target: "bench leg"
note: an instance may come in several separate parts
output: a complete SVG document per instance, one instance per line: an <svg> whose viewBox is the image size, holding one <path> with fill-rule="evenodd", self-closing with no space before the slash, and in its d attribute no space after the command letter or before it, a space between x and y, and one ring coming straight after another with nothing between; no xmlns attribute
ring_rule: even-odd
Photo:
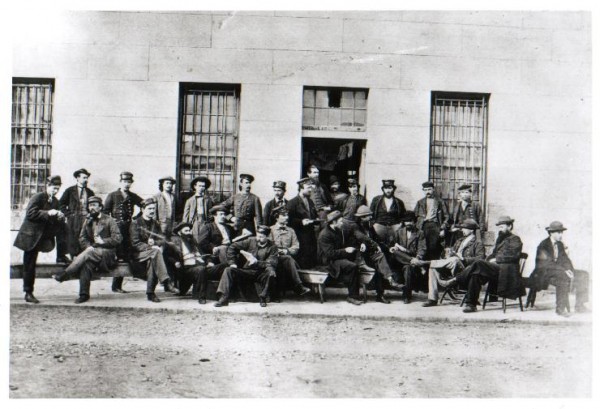
<svg viewBox="0 0 600 409"><path fill-rule="evenodd" d="M362 284L363 300L364 303L367 303L367 286L366 284Z"/></svg>
<svg viewBox="0 0 600 409"><path fill-rule="evenodd" d="M318 291L320 298L320 302L323 303L325 302L325 285L323 284L318 284Z"/></svg>
<svg viewBox="0 0 600 409"><path fill-rule="evenodd" d="M502 301L503 313L506 313L506 298L502 298Z"/></svg>
<svg viewBox="0 0 600 409"><path fill-rule="evenodd" d="M522 312L524 311L522 300L522 298L520 295L518 299L519 301L519 305L521 313Z"/></svg>

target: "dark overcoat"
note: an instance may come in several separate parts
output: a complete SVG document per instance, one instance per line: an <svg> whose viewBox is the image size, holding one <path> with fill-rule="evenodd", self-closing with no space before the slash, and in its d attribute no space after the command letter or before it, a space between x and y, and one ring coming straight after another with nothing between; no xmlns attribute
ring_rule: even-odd
<svg viewBox="0 0 600 409"><path fill-rule="evenodd" d="M84 223L81 229L79 237L79 242L81 249L85 249L89 246L102 249L101 260L98 265L98 271L107 272L115 268L117 264L116 249L123 239L115 220L109 215L102 214L98 221L95 233L103 239L104 243L94 243L93 221L88 218Z"/></svg>
<svg viewBox="0 0 600 409"><path fill-rule="evenodd" d="M554 261L554 252L551 240L549 236L538 245L536 253L535 268L529 278L529 284L535 291L546 290L550 283L550 279L558 273L563 273L567 270L575 271L573 265L565 250L563 242L557 242L558 257Z"/></svg>
<svg viewBox="0 0 600 409"><path fill-rule="evenodd" d="M55 245L55 237L65 220L60 220L55 216L49 216L48 212L51 210L59 210L59 201L53 196L50 202L49 195L45 192L34 194L27 206L25 218L15 239L14 246L24 251L31 251L35 249L42 252L48 252L52 251Z"/></svg>
<svg viewBox="0 0 600 409"><path fill-rule="evenodd" d="M312 267L316 264L317 244L317 239L314 224L302 225L302 219L309 219L313 220L317 219L317 213L315 205L311 199L307 197L308 209L300 196L296 196L288 202L287 207L289 214L289 224L294 230L297 236L300 246L296 259L302 268L308 268Z"/></svg>

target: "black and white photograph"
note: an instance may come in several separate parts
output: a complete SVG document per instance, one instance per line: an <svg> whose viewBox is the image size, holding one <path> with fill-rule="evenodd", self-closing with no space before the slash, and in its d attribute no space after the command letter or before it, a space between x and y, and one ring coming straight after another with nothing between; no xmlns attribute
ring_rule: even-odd
<svg viewBox="0 0 600 409"><path fill-rule="evenodd" d="M531 407L592 407L594 379L594 247L593 142L593 37L596 12L583 2L561 8L495 3L487 10L482 3L426 7L426 3L305 5L199 3L174 1L81 7L16 7L6 11L2 109L11 126L4 122L5 220L3 307L5 318L5 396L9 405L52 399L130 399L312 399L327 407L342 398L395 399L386 405L468 405L486 406L489 399L502 399L501 405ZM530 398L548 400L548 406L522 403Z"/></svg>

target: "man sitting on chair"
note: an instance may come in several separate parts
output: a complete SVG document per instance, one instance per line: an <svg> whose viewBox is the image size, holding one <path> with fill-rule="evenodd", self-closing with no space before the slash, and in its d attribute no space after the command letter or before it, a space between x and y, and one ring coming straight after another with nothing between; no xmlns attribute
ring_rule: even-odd
<svg viewBox="0 0 600 409"><path fill-rule="evenodd" d="M459 272L476 261L485 259L485 251L483 243L477 237L475 232L479 227L476 221L472 219L466 219L456 227L461 229L462 234L449 251L449 253L445 259L438 260L424 261L419 264L424 265L429 265L428 295L428 299L422 306L428 307L437 305L439 296L438 285L442 277L452 276L453 277Z"/></svg>

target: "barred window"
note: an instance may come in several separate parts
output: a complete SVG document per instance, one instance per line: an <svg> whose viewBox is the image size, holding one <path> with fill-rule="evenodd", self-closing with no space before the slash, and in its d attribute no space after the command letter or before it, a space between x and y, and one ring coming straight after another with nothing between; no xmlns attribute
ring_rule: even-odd
<svg viewBox="0 0 600 409"><path fill-rule="evenodd" d="M19 209L24 207L32 195L44 189L46 177L50 175L52 136L52 118L54 79L13 78L12 93L11 148L11 203L13 209Z"/></svg>
<svg viewBox="0 0 600 409"><path fill-rule="evenodd" d="M303 115L302 128L306 130L329 130L362 131L366 130L367 99L368 93L368 89L335 88L313 87L304 87L303 98Z"/></svg>
<svg viewBox="0 0 600 409"><path fill-rule="evenodd" d="M488 131L488 106L490 94L432 92L431 113L431 121L430 160L429 175L442 199L446 200L451 213L459 201L457 190L462 184L471 184L473 188L473 201L480 203L485 213L486 163Z"/></svg>
<svg viewBox="0 0 600 409"><path fill-rule="evenodd" d="M217 202L225 199L235 193L235 184L237 153L239 100L240 85L218 84L202 84L182 83L180 87L180 126L178 164L178 184L181 197L190 196L193 192L190 186L191 180L198 176L207 176L212 183L209 192Z"/></svg>

